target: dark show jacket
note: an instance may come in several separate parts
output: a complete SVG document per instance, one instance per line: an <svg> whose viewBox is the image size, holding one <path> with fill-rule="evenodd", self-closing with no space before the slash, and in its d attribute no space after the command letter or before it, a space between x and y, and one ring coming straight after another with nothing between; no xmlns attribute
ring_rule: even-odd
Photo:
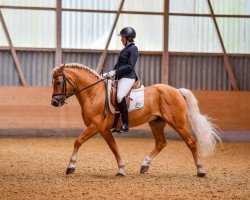
<svg viewBox="0 0 250 200"><path fill-rule="evenodd" d="M122 78L126 78L135 79L137 80L137 76L135 72L135 66L137 61L138 55L138 50L134 43L131 43L123 49L120 53L117 64L114 66L114 70L116 70L116 74L115 79L118 80Z"/></svg>

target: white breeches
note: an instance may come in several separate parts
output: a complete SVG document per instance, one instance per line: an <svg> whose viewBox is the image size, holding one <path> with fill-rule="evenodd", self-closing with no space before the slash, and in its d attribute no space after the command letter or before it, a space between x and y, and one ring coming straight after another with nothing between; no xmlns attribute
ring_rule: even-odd
<svg viewBox="0 0 250 200"><path fill-rule="evenodd" d="M122 100L128 93L132 87L135 82L135 79L125 78L120 78L122 79L118 80L117 96L117 98L118 103L120 103Z"/></svg>

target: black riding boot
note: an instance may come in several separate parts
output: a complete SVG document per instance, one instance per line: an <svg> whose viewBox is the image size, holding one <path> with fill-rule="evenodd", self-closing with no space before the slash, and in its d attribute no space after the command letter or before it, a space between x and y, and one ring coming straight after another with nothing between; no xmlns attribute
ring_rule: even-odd
<svg viewBox="0 0 250 200"><path fill-rule="evenodd" d="M120 113L121 113L122 123L121 131L123 132L127 132L129 131L128 116L128 109L126 103L125 96L119 104L118 102Z"/></svg>

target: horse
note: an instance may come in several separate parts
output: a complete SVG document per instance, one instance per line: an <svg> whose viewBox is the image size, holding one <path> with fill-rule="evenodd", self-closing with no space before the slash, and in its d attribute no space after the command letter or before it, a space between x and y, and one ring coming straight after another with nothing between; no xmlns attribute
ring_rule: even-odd
<svg viewBox="0 0 250 200"><path fill-rule="evenodd" d="M181 136L192 153L197 170L197 177L205 177L206 173L201 162L200 156L206 156L214 154L217 140L221 141L216 127L207 116L203 115L199 109L197 100L194 95L190 90L184 88L178 89L165 84L156 84L144 88L144 106L140 109L133 111L129 113L129 121L130 127L135 127L147 123L149 124L155 140L155 147L145 158L141 164L140 173L146 173L152 161L167 144L164 134L164 127L168 124ZM120 154L115 140L112 134L111 129L116 117L108 109L104 118L103 111L105 103L106 91L105 79L90 68L81 64L76 63L60 64L53 69L51 74L52 78L53 92L51 102L52 106L59 107L65 105L65 100L71 96L75 95L78 100L81 107L82 118L87 128L75 139L73 151L66 172L67 175L75 173L78 151L82 144L89 139L99 133L105 140L116 158L118 169L117 176L125 176L125 163ZM189 130L189 123L194 133L195 138L191 134Z"/></svg>

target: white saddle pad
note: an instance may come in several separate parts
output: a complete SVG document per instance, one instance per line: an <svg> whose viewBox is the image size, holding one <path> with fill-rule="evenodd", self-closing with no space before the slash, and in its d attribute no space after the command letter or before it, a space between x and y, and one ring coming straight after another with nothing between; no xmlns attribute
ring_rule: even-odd
<svg viewBox="0 0 250 200"><path fill-rule="evenodd" d="M144 87L142 84L141 87L137 89L133 89L130 94L130 105L128 111L129 112L131 112L138 109L142 108L144 105ZM110 96L112 80L108 80L108 98L110 111L114 114L117 113L119 113L119 111L115 109L115 108L111 103Z"/></svg>

